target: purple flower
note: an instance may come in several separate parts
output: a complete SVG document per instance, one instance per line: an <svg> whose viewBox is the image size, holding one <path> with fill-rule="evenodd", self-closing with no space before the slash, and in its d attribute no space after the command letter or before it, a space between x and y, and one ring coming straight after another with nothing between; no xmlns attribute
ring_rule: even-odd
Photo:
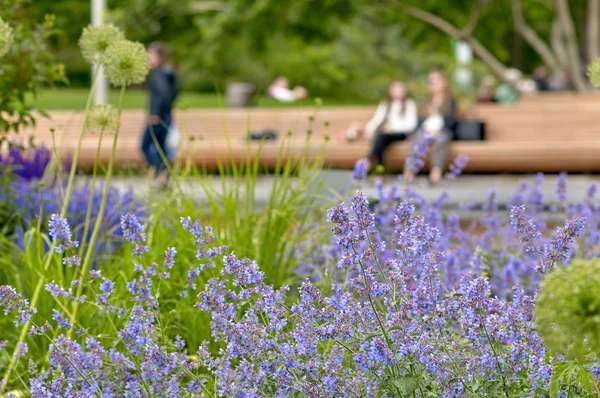
<svg viewBox="0 0 600 398"><path fill-rule="evenodd" d="M565 261L570 257L572 250L572 245L575 239L580 236L586 224L586 217L576 217L566 222L565 226L557 229L557 233L548 244L544 245L543 252L544 261L537 268L541 273L546 273L556 265L557 263Z"/></svg>
<svg viewBox="0 0 600 398"><path fill-rule="evenodd" d="M176 253L177 253L176 248L172 247L166 250L164 263L164 267L169 270L173 268L174 264L174 260Z"/></svg>
<svg viewBox="0 0 600 398"><path fill-rule="evenodd" d="M58 214L52 214L48 223L49 227L49 233L54 241L59 241L62 243L56 246L55 250L58 254L66 251L72 248L78 247L78 241L71 241L71 231L69 226L66 220L61 218ZM70 265L74 264L76 262L72 262Z"/></svg>
<svg viewBox="0 0 600 398"><path fill-rule="evenodd" d="M18 342L17 348L15 352L15 357L17 358L21 358L25 356L28 352L28 347L26 343L22 342L20 342L19 344Z"/></svg>
<svg viewBox="0 0 600 398"><path fill-rule="evenodd" d="M364 181L367 177L369 165L369 161L366 159L359 159L355 164L352 174L352 178L354 182L359 182Z"/></svg>
<svg viewBox="0 0 600 398"><path fill-rule="evenodd" d="M149 247L144 245L146 238L143 227L134 214L128 213L121 217L121 226L125 239L130 243L134 244L133 254L136 256L141 256L149 250Z"/></svg>
<svg viewBox="0 0 600 398"><path fill-rule="evenodd" d="M511 209L511 224L515 231L519 234L520 240L522 243L526 244L526 250L532 252L537 250L535 246L541 235L536 226L532 220L527 219L527 212L525 206L521 205L522 206L516 206Z"/></svg>
<svg viewBox="0 0 600 398"><path fill-rule="evenodd" d="M415 175L418 174L425 164L424 159L428 155L429 148L434 141L434 137L428 136L423 138L416 141L413 146L411 154L406 158L405 168L413 174Z"/></svg>
<svg viewBox="0 0 600 398"><path fill-rule="evenodd" d="M446 174L446 178L451 180L455 179L462 174L468 163L469 159L468 155L459 154L449 166L449 170Z"/></svg>
<svg viewBox="0 0 600 398"><path fill-rule="evenodd" d="M567 174L566 172L562 172L558 175L556 185L556 197L557 201L563 205L565 205L567 201Z"/></svg>
<svg viewBox="0 0 600 398"><path fill-rule="evenodd" d="M53 308L53 312L52 319L57 322L57 323L59 327L67 330L71 328L72 327L70 323L60 312Z"/></svg>

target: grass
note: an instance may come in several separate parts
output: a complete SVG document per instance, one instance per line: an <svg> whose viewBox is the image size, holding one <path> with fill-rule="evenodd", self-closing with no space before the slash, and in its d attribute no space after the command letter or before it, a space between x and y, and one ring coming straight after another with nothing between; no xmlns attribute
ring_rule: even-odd
<svg viewBox="0 0 600 398"><path fill-rule="evenodd" d="M84 110L89 89L83 88L57 87L43 90L37 97L30 100L32 104L39 108L47 111L58 110ZM224 98L220 98L216 93L182 92L177 103L177 107L196 108L219 108L223 107ZM127 90L124 98L123 109L142 109L146 106L147 98L147 93L143 90ZM294 103L282 103L265 96L260 96L257 101L256 106L261 107L285 107L312 106L314 103L314 99L308 99ZM357 105L372 103L350 98L348 99L323 99L323 106ZM109 100L112 104L116 104L118 98L119 90L110 90Z"/></svg>
<svg viewBox="0 0 600 398"><path fill-rule="evenodd" d="M177 247L176 265L171 272L171 278L156 284L156 290L160 298L160 327L163 338L172 339L181 334L192 353L206 339L212 351L217 352L219 345L211 341L210 316L196 309L197 292L191 292L187 298L180 295L187 281L187 270L198 267L194 238L182 227L180 219L187 216L201 220L204 226L211 226L218 240L214 245L225 245L240 258L246 257L255 260L266 276L266 281L276 287L299 284L302 280L294 273L311 252L317 242L322 242L329 233L329 227L316 226L324 217L326 205L317 203L319 199L331 198L319 180L323 162L322 152L326 142L301 154L295 160L282 158L287 145L285 138L281 143L272 192L266 205L258 208L255 203L256 181L263 172L259 166L260 154L249 155L242 162L226 161L219 165L220 180L212 178L205 170L192 167L189 162L177 163L171 171L174 176L172 189L140 199L145 204L147 241L150 251L141 258L132 258L130 244L110 256L95 252L96 267L102 271L102 275L116 282L114 302L125 305L129 297L125 284L136 276L131 264L163 264L166 248ZM76 276L77 270L63 265L58 256L46 250L50 245L49 237L45 234L47 222L40 217L36 225L30 225L22 248L11 242L11 237L0 234L0 285L6 284L14 286L26 297L31 297L39 280L45 284L52 281L67 288ZM119 328L123 321L103 312L93 304L97 288L93 283L85 284L85 295L91 297L76 315L77 325L87 328L107 346L113 344L114 321ZM69 303L41 290L36 320L52 318L52 309L60 309L69 316ZM49 342L39 336L31 340L27 339L30 355L42 366L49 348ZM190 176L198 177L198 189L205 193L208 200L201 202L181 189L177 180ZM14 343L18 341L20 329L15 327L10 318L0 318L1 337ZM216 276L222 264L219 258L215 258L216 268L204 270L196 281L200 289L212 277ZM10 358L6 353L15 348L11 345L9 351L0 353L0 368L5 368ZM26 379L28 369L21 363L17 368L17 374ZM17 388L18 382L9 375L9 386ZM47 261L50 265L47 270L39 266ZM84 226L71 224L73 230Z"/></svg>

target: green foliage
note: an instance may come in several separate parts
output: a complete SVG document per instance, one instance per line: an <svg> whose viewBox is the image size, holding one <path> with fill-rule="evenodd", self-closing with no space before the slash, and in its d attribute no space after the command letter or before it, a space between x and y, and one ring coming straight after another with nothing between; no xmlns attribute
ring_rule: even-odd
<svg viewBox="0 0 600 398"><path fill-rule="evenodd" d="M32 21L27 14L28 7L32 5L27 0L0 0L0 17L10 24L14 32L14 43L0 64L0 139L10 130L18 132L21 127L35 123L33 110L28 103L29 96L37 94L42 86L64 81L64 68L62 64L58 64L49 49L48 42L59 33L54 26L55 18L47 14L42 22Z"/></svg>
<svg viewBox="0 0 600 398"><path fill-rule="evenodd" d="M567 393L567 396L588 397L597 397L600 391L598 391L594 373L586 367L594 364L592 363L580 363L577 361L554 362L552 376L550 382L550 397L557 398L560 393Z"/></svg>
<svg viewBox="0 0 600 398"><path fill-rule="evenodd" d="M563 355L568 359L581 359L587 356L597 357L600 353L600 297L598 293L600 289L600 260L575 260L567 267L559 267L552 271L541 284L540 291L536 302L535 319L538 332L549 350L555 354Z"/></svg>

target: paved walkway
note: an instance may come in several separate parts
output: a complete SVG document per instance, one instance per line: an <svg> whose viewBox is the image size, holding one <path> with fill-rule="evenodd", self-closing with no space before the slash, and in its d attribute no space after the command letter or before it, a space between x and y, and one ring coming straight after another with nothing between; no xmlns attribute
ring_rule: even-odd
<svg viewBox="0 0 600 398"><path fill-rule="evenodd" d="M464 175L454 181L448 182L435 187L429 187L426 180L422 177L414 183L415 189L425 197L435 201L443 192L448 192L451 196L446 202L447 208L458 208L460 204L469 203L480 204L484 202L489 191L493 190L497 191L497 200L500 205L505 205L512 194L516 191L520 180L533 181L534 175ZM143 198L150 194L158 194L151 187L149 179L141 176L122 177L117 175L113 180L113 185L123 191L133 188L136 194ZM588 185L593 182L600 182L600 176L594 175L573 175L568 178L568 193L569 201L579 201L585 197ZM330 197L334 197L334 192L341 192L352 186L350 171L323 171L324 186L331 190ZM197 197L201 200L207 198L201 184L207 183L206 179L196 177L180 178L179 185L184 193ZM267 175L258 178L255 195L257 206L266 203L272 190L273 177ZM545 201L553 201L555 197L556 183L556 175L546 175L542 188ZM362 184L361 188L371 197L376 197L375 183L371 180ZM208 177L216 191L220 192L221 179L217 176ZM392 184L396 179L392 176L386 176L384 180L384 185Z"/></svg>

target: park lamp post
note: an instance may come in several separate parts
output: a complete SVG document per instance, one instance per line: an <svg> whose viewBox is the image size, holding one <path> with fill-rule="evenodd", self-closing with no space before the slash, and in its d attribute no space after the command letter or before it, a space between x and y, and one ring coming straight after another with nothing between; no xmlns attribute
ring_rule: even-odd
<svg viewBox="0 0 600 398"><path fill-rule="evenodd" d="M108 87L108 83L103 71L103 67L100 65L94 65L92 68L92 76L95 76L95 68L99 68L97 79L96 89L94 95L94 105L107 104ZM102 25L106 7L106 0L91 0L91 22L93 26Z"/></svg>

